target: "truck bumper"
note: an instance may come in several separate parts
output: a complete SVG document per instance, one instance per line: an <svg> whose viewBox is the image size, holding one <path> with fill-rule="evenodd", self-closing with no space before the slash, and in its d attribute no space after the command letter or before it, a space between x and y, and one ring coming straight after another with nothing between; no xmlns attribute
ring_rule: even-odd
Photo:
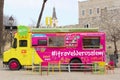
<svg viewBox="0 0 120 80"><path fill-rule="evenodd" d="M4 65L8 65L8 62L4 62L3 60L3 63Z"/></svg>

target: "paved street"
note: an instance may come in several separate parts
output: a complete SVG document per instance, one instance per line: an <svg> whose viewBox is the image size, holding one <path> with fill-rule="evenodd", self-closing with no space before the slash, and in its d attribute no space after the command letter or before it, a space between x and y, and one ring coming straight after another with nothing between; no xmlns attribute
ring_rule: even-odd
<svg viewBox="0 0 120 80"><path fill-rule="evenodd" d="M36 72L27 71L23 70L17 71L11 71L6 68L4 68L3 69L2 64L0 64L0 80L102 80L100 79L105 80L118 80L120 77L119 78L120 74L120 68L116 68L114 72L115 73L110 73L110 72L107 74L93 74L90 72L85 72L87 73L81 72L60 72L62 73L57 72L53 73L51 72L48 76L44 74L46 73L44 73L41 77L40 73Z"/></svg>

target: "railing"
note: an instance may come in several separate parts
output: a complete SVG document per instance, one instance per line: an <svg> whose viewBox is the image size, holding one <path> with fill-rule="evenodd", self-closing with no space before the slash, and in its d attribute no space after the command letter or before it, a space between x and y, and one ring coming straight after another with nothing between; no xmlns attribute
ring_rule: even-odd
<svg viewBox="0 0 120 80"><path fill-rule="evenodd" d="M60 72L63 71L69 71L67 72L78 71L86 72L97 73L105 73L105 62L96 62L94 63L68 63L70 64L66 63L48 63L48 66L36 65L38 66L35 65L31 66L33 72L34 71L42 71L41 68L42 67L48 67L46 68L50 71L48 72L53 72L54 73L56 71Z"/></svg>

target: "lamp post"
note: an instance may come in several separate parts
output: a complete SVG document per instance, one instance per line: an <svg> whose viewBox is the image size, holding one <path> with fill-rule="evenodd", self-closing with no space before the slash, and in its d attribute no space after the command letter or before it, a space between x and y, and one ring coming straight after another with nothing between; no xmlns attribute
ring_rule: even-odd
<svg viewBox="0 0 120 80"><path fill-rule="evenodd" d="M11 39L11 48L12 46L12 32L14 20L12 16L9 18L10 31Z"/></svg>

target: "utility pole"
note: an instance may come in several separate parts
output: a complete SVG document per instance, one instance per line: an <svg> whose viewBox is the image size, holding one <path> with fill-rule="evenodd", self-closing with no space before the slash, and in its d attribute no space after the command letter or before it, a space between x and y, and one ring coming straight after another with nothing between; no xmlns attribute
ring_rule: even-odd
<svg viewBox="0 0 120 80"><path fill-rule="evenodd" d="M36 27L36 28L40 28L39 27L41 20L43 12L45 5L45 4L47 0L43 0L43 2L40 14L38 20Z"/></svg>
<svg viewBox="0 0 120 80"><path fill-rule="evenodd" d="M5 0L0 0L0 54L2 54L2 50L4 49L2 49L3 45L3 15L4 3Z"/></svg>

